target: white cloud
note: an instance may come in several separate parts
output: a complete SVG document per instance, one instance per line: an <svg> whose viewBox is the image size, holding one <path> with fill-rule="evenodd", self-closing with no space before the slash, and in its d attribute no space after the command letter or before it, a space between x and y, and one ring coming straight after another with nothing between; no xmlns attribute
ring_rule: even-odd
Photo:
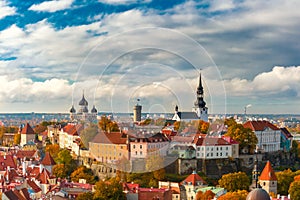
<svg viewBox="0 0 300 200"><path fill-rule="evenodd" d="M50 1L46 1L39 4L33 4L29 9L29 10L45 12L55 12L60 10L64 10L70 8L74 0L54 0Z"/></svg>
<svg viewBox="0 0 300 200"><path fill-rule="evenodd" d="M11 7L9 6L7 1L5 0L0 0L0 20L6 17L7 16L15 15L16 13L16 9L15 7Z"/></svg>
<svg viewBox="0 0 300 200"><path fill-rule="evenodd" d="M98 0L99 2L108 4L119 5L126 4L141 3L148 3L152 1L153 0Z"/></svg>
<svg viewBox="0 0 300 200"><path fill-rule="evenodd" d="M213 0L209 1L210 5L210 9L209 10L213 12L216 11L220 11L229 10L235 8L235 5L233 0Z"/></svg>

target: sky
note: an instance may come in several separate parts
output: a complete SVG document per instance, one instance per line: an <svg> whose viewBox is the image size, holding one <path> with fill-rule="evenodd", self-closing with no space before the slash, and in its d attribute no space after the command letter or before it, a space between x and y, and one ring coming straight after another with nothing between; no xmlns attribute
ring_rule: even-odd
<svg viewBox="0 0 300 200"><path fill-rule="evenodd" d="M166 0L62 0L41 1L37 0L0 0L0 113L13 112L68 112L72 105L78 110L78 105L83 93L89 104L89 110L94 104L99 112L131 112L136 100L140 98L144 113L152 112L169 113L174 111L174 107L178 105L180 111L191 111L196 99L196 90L201 72L206 104L211 114L220 114L243 113L246 106L248 114L300 114L300 42L299 38L300 30L300 0L204 0L200 1Z"/></svg>

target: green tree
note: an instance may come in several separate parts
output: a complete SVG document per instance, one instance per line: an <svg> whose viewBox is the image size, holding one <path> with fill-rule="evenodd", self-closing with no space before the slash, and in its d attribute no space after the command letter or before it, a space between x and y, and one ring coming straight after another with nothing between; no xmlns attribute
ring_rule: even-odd
<svg viewBox="0 0 300 200"><path fill-rule="evenodd" d="M95 195L91 192L87 192L85 193L79 194L76 199L77 200L92 200L94 196Z"/></svg>
<svg viewBox="0 0 300 200"><path fill-rule="evenodd" d="M67 176L66 170L65 169L65 165L63 164L56 164L53 168L53 174L57 177L62 178L66 178Z"/></svg>
<svg viewBox="0 0 300 200"><path fill-rule="evenodd" d="M94 199L101 200L125 200L126 198L123 192L122 186L118 179L114 178L113 178L106 182L102 181L98 181L95 186L95 188Z"/></svg>
<svg viewBox="0 0 300 200"><path fill-rule="evenodd" d="M89 148L89 142L93 140L93 138L97 135L98 131L98 129L97 125L93 124L90 125L81 132L80 137L82 142L84 146L84 147Z"/></svg>
<svg viewBox="0 0 300 200"><path fill-rule="evenodd" d="M300 200L300 181L295 181L291 183L288 191L292 200Z"/></svg>
<svg viewBox="0 0 300 200"><path fill-rule="evenodd" d="M21 134L15 134L14 137L14 145L19 145L21 140Z"/></svg>
<svg viewBox="0 0 300 200"><path fill-rule="evenodd" d="M55 161L59 164L63 164L65 168L65 172L67 175L68 176L74 171L76 167L76 163L74 159L72 157L69 150L65 149L61 149L63 150L60 150Z"/></svg>
<svg viewBox="0 0 300 200"><path fill-rule="evenodd" d="M290 185L294 180L295 173L293 172L289 169L279 172L275 172L277 179L277 192L278 194L287 195L288 193L289 187Z"/></svg>
<svg viewBox="0 0 300 200"><path fill-rule="evenodd" d="M221 179L218 181L220 186L226 189L227 191L232 192L240 190L248 190L248 189L250 185L250 180L246 173L244 172L238 172L234 173L231 173L223 175Z"/></svg>
<svg viewBox="0 0 300 200"><path fill-rule="evenodd" d="M78 182L80 178L81 179L86 179L87 183L93 184L95 183L95 179L93 175L92 171L84 166L81 166L76 169L76 170L71 173L70 177L73 182Z"/></svg>
<svg viewBox="0 0 300 200"><path fill-rule="evenodd" d="M226 121L225 124L227 123L230 124L230 125L226 134L225 135L225 136L229 136L238 142L239 142L239 149L240 151L246 147L248 147L250 152L254 152L258 140L255 134L252 130L248 128L244 128L242 124L237 124L236 122L232 122L230 119L230 121Z"/></svg>

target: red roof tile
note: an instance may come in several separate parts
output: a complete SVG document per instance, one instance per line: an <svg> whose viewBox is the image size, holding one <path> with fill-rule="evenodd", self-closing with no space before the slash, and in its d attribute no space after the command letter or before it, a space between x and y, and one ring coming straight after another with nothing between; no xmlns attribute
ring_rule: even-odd
<svg viewBox="0 0 300 200"><path fill-rule="evenodd" d="M24 197L28 200L30 199L30 195L27 189L28 188L22 188L20 191Z"/></svg>
<svg viewBox="0 0 300 200"><path fill-rule="evenodd" d="M216 146L231 145L231 144L222 138L216 137L204 137L200 136L195 138L194 143L198 146Z"/></svg>
<svg viewBox="0 0 300 200"><path fill-rule="evenodd" d="M31 187L34 192L37 193L41 191L42 191L40 187L33 181L29 180L27 180L27 184Z"/></svg>
<svg viewBox="0 0 300 200"><path fill-rule="evenodd" d="M12 155L0 155L0 171L4 171L7 167L7 166L11 166L10 167L15 169L17 168L16 163L15 163Z"/></svg>
<svg viewBox="0 0 300 200"><path fill-rule="evenodd" d="M29 124L30 123L26 123L25 127L22 129L21 134L35 134L34 130L32 128Z"/></svg>
<svg viewBox="0 0 300 200"><path fill-rule="evenodd" d="M55 165L56 163L52 157L49 152L46 152L45 156L41 162L41 164L45 165L43 166Z"/></svg>
<svg viewBox="0 0 300 200"><path fill-rule="evenodd" d="M262 120L264 121L248 121L243 125L245 128L249 128L253 131L262 131L266 129L267 128L269 128L273 130L280 130L279 128L268 121Z"/></svg>
<svg viewBox="0 0 300 200"><path fill-rule="evenodd" d="M259 180L273 181L277 181L277 178L274 171L273 171L270 161L268 161L259 178Z"/></svg>
<svg viewBox="0 0 300 200"><path fill-rule="evenodd" d="M69 134L69 135L78 136L79 136L81 131L83 130L83 126L80 124L75 125L73 124L70 124L66 125L63 129L63 131Z"/></svg>
<svg viewBox="0 0 300 200"><path fill-rule="evenodd" d="M16 157L21 159L26 158L32 158L35 154L37 151L38 150L19 150L16 155Z"/></svg>
<svg viewBox="0 0 300 200"><path fill-rule="evenodd" d="M18 198L18 200L26 200L26 198L17 190L12 191L14 192L14 193Z"/></svg>
<svg viewBox="0 0 300 200"><path fill-rule="evenodd" d="M113 144L126 144L127 140L127 138L125 134L118 132L105 133L101 131L101 132L96 135L92 141L92 143L96 143Z"/></svg>
<svg viewBox="0 0 300 200"><path fill-rule="evenodd" d="M206 184L206 182L195 172L193 172L193 173L186 178L186 179L181 182L181 185L186 184L191 184L195 186L199 184L198 183L202 184Z"/></svg>

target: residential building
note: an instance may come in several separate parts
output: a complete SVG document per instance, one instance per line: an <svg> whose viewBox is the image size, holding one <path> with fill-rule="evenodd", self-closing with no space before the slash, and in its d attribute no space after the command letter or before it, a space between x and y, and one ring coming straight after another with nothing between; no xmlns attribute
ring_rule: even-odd
<svg viewBox="0 0 300 200"><path fill-rule="evenodd" d="M288 130L287 128L280 128L281 132L281 136L280 149L284 151L290 151L292 147L293 136L292 135Z"/></svg>
<svg viewBox="0 0 300 200"><path fill-rule="evenodd" d="M191 174L179 184L182 186L183 186L184 190L183 192L185 192L185 196L187 200L194 200L196 196L196 191L201 188L206 187L207 187L207 183L203 180L203 178L198 175L194 170L192 174Z"/></svg>
<svg viewBox="0 0 300 200"><path fill-rule="evenodd" d="M280 149L281 131L278 127L267 121L263 120L264 121L248 121L244 124L242 125L246 128L250 128L255 134L258 140L258 142L256 146L256 149L261 152L270 152L279 151Z"/></svg>
<svg viewBox="0 0 300 200"><path fill-rule="evenodd" d="M115 163L119 160L123 159L128 160L129 158L128 139L126 134L118 132L111 132L109 133L105 132L101 132L97 134L91 142L89 142L89 146L91 157L95 160L99 161L103 163Z"/></svg>
<svg viewBox="0 0 300 200"><path fill-rule="evenodd" d="M83 129L83 125L79 124L70 123L68 124L60 130L59 135L59 142L60 148L66 148L70 150L72 150L72 148L74 141L79 138L80 140L80 133Z"/></svg>

